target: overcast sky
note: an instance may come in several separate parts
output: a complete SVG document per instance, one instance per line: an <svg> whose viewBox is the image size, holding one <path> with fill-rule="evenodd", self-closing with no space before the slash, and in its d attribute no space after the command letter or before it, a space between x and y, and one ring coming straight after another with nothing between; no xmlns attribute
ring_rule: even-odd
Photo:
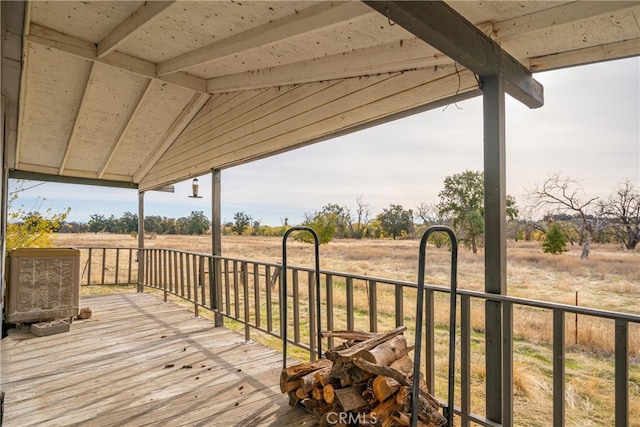
<svg viewBox="0 0 640 427"><path fill-rule="evenodd" d="M358 196L370 207L373 217L392 203L412 210L419 204L437 202L445 177L468 170L482 170L482 99L473 99L323 142L298 150L222 171L222 220L232 222L234 213L242 211L267 225L281 225L286 217L290 224L301 223L305 213L319 210L328 203L344 204L354 212ZM588 196L606 197L614 186L627 178L640 187L640 57L536 74L534 75L544 86L545 106L533 111L507 96L507 193L515 196L519 205L526 205L526 190L555 172L578 180ZM85 222L95 213L119 217L126 211L137 213L137 191L46 183L21 194L18 204L29 210L36 207L58 211L71 206L69 221ZM175 194L150 192L145 195L145 215L157 215L177 218L187 216L193 211L203 211L210 218L210 175L199 177L202 199L189 199L191 181L177 184ZM37 196L47 198L39 202Z"/></svg>

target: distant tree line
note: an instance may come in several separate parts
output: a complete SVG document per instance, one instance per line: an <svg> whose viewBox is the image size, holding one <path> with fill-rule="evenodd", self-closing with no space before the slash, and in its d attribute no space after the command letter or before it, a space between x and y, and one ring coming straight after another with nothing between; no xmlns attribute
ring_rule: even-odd
<svg viewBox="0 0 640 427"><path fill-rule="evenodd" d="M588 257L591 243L616 243L632 251L640 242L640 194L638 189L629 179L620 183L606 199L584 198L584 192L575 179L553 174L527 191L528 206L517 207L514 197L506 195L507 237L513 240L541 240L543 251L553 253L564 253L567 244L583 246L583 258ZM406 209L400 204L391 204L373 217L371 209L360 197L356 199L356 208L353 212L346 206L330 203L317 211L306 213L302 225L312 227L319 236L321 243L326 243L334 239L378 239L382 238L401 239L420 237L428 226L438 224L452 227L462 245L475 252L484 245L484 177L482 172L468 170L445 178L437 203L421 203L413 209ZM145 216L145 231L160 234L210 234L210 220L199 210L188 217L176 219L157 216ZM57 229L61 232L103 232L129 234L137 233L138 219L136 214L126 212L119 218L94 213L87 224L63 222ZM249 234L257 236L282 236L290 227L286 217L281 226L266 226L246 212L236 212L232 221L222 225L222 234ZM431 236L430 242L439 247L447 244L446 238L436 233ZM312 238L306 232L293 237L304 241Z"/></svg>
<svg viewBox="0 0 640 427"><path fill-rule="evenodd" d="M112 215L108 217L101 214L91 214L88 223L66 222L61 225L58 232L68 233L87 232L97 233L101 232L117 234L137 234L138 230L138 215L130 212L125 212L119 219ZM158 216L144 216L144 223L145 232L149 233L164 234L172 234L201 235L209 233L211 224L209 220L202 211L193 211L189 216L176 219Z"/></svg>

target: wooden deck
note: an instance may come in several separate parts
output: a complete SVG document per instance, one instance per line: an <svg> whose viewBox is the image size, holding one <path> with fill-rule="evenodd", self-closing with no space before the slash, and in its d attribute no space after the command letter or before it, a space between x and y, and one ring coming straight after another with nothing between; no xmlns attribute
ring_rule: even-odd
<svg viewBox="0 0 640 427"><path fill-rule="evenodd" d="M81 306L91 306L94 314L90 320L74 321L70 332L44 337L37 337L27 330L11 330L9 336L1 341L1 390L5 392L4 413L4 426L62 426L66 425L103 426L183 425L196 426L315 426L313 418L303 410L290 407L286 396L280 393L279 382L282 354L259 344L242 344L243 337L224 328L215 328L212 322L203 318L195 318L190 311L149 294L121 294L83 298Z"/></svg>

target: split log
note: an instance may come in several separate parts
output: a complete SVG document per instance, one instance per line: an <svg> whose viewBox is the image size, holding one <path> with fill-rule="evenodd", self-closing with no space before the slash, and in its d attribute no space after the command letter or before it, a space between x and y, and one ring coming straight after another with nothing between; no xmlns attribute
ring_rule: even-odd
<svg viewBox="0 0 640 427"><path fill-rule="evenodd" d="M392 426L394 422L392 418L391 419L391 414L398 409L398 405L395 399L391 398L380 403L371 410L371 415L377 419L377 425L388 427Z"/></svg>
<svg viewBox="0 0 640 427"><path fill-rule="evenodd" d="M420 393L418 399L418 419L432 425L439 426L445 425L447 421L441 413L434 409L430 401L424 397L422 393ZM411 398L412 392L410 387L402 386L396 394L396 402L403 412L407 412L411 410Z"/></svg>
<svg viewBox="0 0 640 427"><path fill-rule="evenodd" d="M354 357L358 352L365 350L369 350L390 339L401 334L406 330L406 326L401 326L396 328L391 331L377 335L364 341L362 341L348 348L336 351L337 354L335 358L340 357L349 359Z"/></svg>
<svg viewBox="0 0 640 427"><path fill-rule="evenodd" d="M310 395L301 388L297 388L295 392L296 397L301 400L306 399L309 397L309 396Z"/></svg>
<svg viewBox="0 0 640 427"><path fill-rule="evenodd" d="M411 420L410 414L396 411L391 414L392 419L400 426L405 427L409 427ZM431 426L422 421L418 419L417 426L420 427L429 427Z"/></svg>
<svg viewBox="0 0 640 427"><path fill-rule="evenodd" d="M402 335L398 335L384 342L369 350L362 350L353 356L358 357L378 365L387 366L391 365L395 361L408 354L410 350L407 346L406 338Z"/></svg>
<svg viewBox="0 0 640 427"><path fill-rule="evenodd" d="M312 391L312 398L318 401L324 400L323 399L323 389L319 388L314 388Z"/></svg>
<svg viewBox="0 0 640 427"><path fill-rule="evenodd" d="M374 337L380 335L379 333L360 331L322 331L322 337L325 338L332 337L352 341L364 341Z"/></svg>
<svg viewBox="0 0 640 427"><path fill-rule="evenodd" d="M369 406L371 406L375 405L378 401L378 400L374 392L371 388L368 387L363 391L362 395L365 400Z"/></svg>
<svg viewBox="0 0 640 427"><path fill-rule="evenodd" d="M388 366L384 366L376 365L359 358L354 359L354 364L364 370L373 374L385 376L395 379L400 384L411 388L413 386L412 382L403 374L399 371ZM420 387L420 395L424 397L427 402L429 402L433 409L437 411L439 407L438 401L425 390Z"/></svg>
<svg viewBox="0 0 640 427"><path fill-rule="evenodd" d="M289 391L293 391L298 388L302 385L302 380L299 379L295 380L289 381L283 384L281 381L280 387L282 392L284 393L288 393Z"/></svg>
<svg viewBox="0 0 640 427"><path fill-rule="evenodd" d="M289 391L287 393L289 397L289 405L292 407L296 407L300 401L300 399L296 396L296 392L294 391Z"/></svg>
<svg viewBox="0 0 640 427"><path fill-rule="evenodd" d="M281 371L280 382L280 387L282 392L285 392L287 382L288 383L297 380L310 373L326 367L331 367L332 362L326 359L320 359L313 362L294 365L286 368Z"/></svg>
<svg viewBox="0 0 640 427"><path fill-rule="evenodd" d="M397 381L391 378L386 377L382 376L377 376L373 381L372 390L378 401L384 401L392 395L399 389L400 385Z"/></svg>
<svg viewBox="0 0 640 427"><path fill-rule="evenodd" d="M318 385L321 385L316 379L316 374L321 371L320 376L326 375L328 377L331 372L331 367L320 368L318 371L311 372L305 375L301 379L301 388L307 393L311 391Z"/></svg>
<svg viewBox="0 0 640 427"><path fill-rule="evenodd" d="M328 368L323 368L319 370L314 373L314 377L316 382L317 383L323 387L331 383L332 377L331 379L331 374L332 368L326 367Z"/></svg>
<svg viewBox="0 0 640 427"><path fill-rule="evenodd" d="M364 386L353 386L334 390L335 395L335 399L338 403L341 410L346 412L363 408L367 406L366 400L362 397L362 393L364 390Z"/></svg>
<svg viewBox="0 0 640 427"><path fill-rule="evenodd" d="M327 385L323 387L323 400L329 404L333 403L335 399L335 392L334 388L331 384L327 384Z"/></svg>

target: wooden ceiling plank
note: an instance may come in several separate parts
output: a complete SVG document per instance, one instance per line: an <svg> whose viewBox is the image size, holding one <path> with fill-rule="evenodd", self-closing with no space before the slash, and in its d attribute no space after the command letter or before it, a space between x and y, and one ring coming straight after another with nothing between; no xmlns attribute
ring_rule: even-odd
<svg viewBox="0 0 640 427"><path fill-rule="evenodd" d="M292 122L297 127L305 127L335 115L339 116L352 109L358 109L362 105L374 103L381 99L392 97L397 93L411 92L413 88L438 81L440 87L443 81L457 81L458 75L451 66L446 70L442 69L427 76L422 72L407 74L398 73L394 76L370 78L366 84L360 79L349 79L315 92L315 95L302 97L294 96L284 105L281 100L279 106L268 105L264 107L265 112L259 120L253 121L250 127L245 126L234 131L221 134L203 135L198 145L185 152L177 153L172 151L170 159L163 159L150 174L150 178L158 174L169 176L186 165L196 164L206 157L211 158L210 153L215 153L216 157L233 152L239 144L243 145L249 140L257 142L286 137L287 132L292 132ZM460 75L468 72L461 70Z"/></svg>
<svg viewBox="0 0 640 427"><path fill-rule="evenodd" d="M537 57L530 59L530 68L534 71L546 71L575 66L588 64L615 59L619 59L636 56L640 56L640 38L629 40L565 52Z"/></svg>
<svg viewBox="0 0 640 427"><path fill-rule="evenodd" d="M199 93L196 93L174 121L157 146L153 149L151 153L142 163L140 168L133 174L133 182L140 182L149 171L196 115L206 103L211 96Z"/></svg>
<svg viewBox="0 0 640 427"><path fill-rule="evenodd" d="M495 23L492 26L492 34L493 38L500 42L510 40L534 32L599 16L631 9L638 8L638 2L622 1L578 1L565 4Z"/></svg>
<svg viewBox="0 0 640 427"><path fill-rule="evenodd" d="M31 28L31 34L25 37L28 42L44 46L94 62L118 68L144 77L169 83L202 93L206 93L206 80L183 73L178 73L165 77L161 77L156 74L156 64L125 54L114 52L102 58L97 57L95 44L63 34L54 30L32 23Z"/></svg>
<svg viewBox="0 0 640 427"><path fill-rule="evenodd" d="M127 131L134 122L137 115L144 100L148 95L153 85L154 80L149 79L146 83L145 87L137 101L136 105L130 112L118 135L114 141L107 156L103 162L98 173L98 179L102 179L106 171L118 148L121 144Z"/></svg>
<svg viewBox="0 0 640 427"><path fill-rule="evenodd" d="M67 142L64 155L59 167L58 175L62 175L64 172L68 158L75 141L76 141L77 131L80 125L80 121L79 119L86 104L89 91L93 83L94 72L95 68L95 63L91 62L89 74L86 82L84 86L83 94L79 105L77 111L69 138Z"/></svg>
<svg viewBox="0 0 640 427"><path fill-rule="evenodd" d="M158 64L158 75L162 76L242 53L254 49L261 49L270 44L282 41L315 31L337 26L347 21L371 15L371 11L358 2L346 1L348 2L322 2L282 18L251 29L164 61Z"/></svg>
<svg viewBox="0 0 640 427"><path fill-rule="evenodd" d="M423 84L409 90L368 102L339 114L322 115L317 121L301 124L296 128L285 134L273 134L267 139L251 137L243 140L230 150L226 150L214 158L197 157L190 161L182 164L183 168L161 169L158 174L149 175L150 181L140 183L141 188L151 187L188 179L191 175L204 173L212 168L225 168L304 146L331 136L336 132L349 133L348 129L359 129L370 121L374 122L379 119L407 108L419 108L426 100L462 96L469 91L476 95L477 83L472 73L465 70L460 72L461 86L456 89L449 83L458 81L458 77L455 73L443 78L440 85ZM327 106L326 112L330 111L331 107ZM375 89L367 87L366 90Z"/></svg>
<svg viewBox="0 0 640 427"><path fill-rule="evenodd" d="M146 1L144 4L122 22L109 34L100 41L97 46L97 57L102 58L117 49L118 45L125 41L127 37L153 19L159 14L174 3L173 1Z"/></svg>
<svg viewBox="0 0 640 427"><path fill-rule="evenodd" d="M366 75L374 75L449 64L454 64L451 59L417 38L399 41L369 48L299 62L276 67L215 78L207 80L207 90L211 93L218 93L258 89L281 86L347 78Z"/></svg>
<svg viewBox="0 0 640 427"><path fill-rule="evenodd" d="M540 108L543 104L543 86L533 78L529 70L501 48L498 44L444 2L365 1L365 3L393 22L399 25L462 65L480 76L501 75L505 80L506 91L513 97L531 108Z"/></svg>

